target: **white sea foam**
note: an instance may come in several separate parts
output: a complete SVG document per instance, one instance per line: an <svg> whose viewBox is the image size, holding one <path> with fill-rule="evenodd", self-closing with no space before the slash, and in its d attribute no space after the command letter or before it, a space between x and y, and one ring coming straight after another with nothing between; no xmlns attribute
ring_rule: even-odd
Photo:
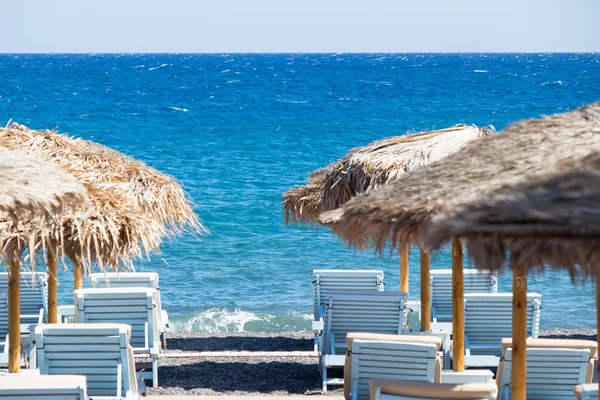
<svg viewBox="0 0 600 400"><path fill-rule="evenodd" d="M489 73L489 71L487 70L475 70L472 72L479 73Z"/></svg>
<svg viewBox="0 0 600 400"><path fill-rule="evenodd" d="M542 83L541 86L552 85L560 85L558 86L562 85L562 81L558 80L557 81L549 82L550 81Z"/></svg>
<svg viewBox="0 0 600 400"><path fill-rule="evenodd" d="M189 110L185 108L175 107L167 107L170 109L175 111L179 111L188 112Z"/></svg>
<svg viewBox="0 0 600 400"><path fill-rule="evenodd" d="M170 65L168 64L162 64L156 67L148 68L148 71L156 70L163 67Z"/></svg>
<svg viewBox="0 0 600 400"><path fill-rule="evenodd" d="M253 313L237 309L233 311L229 311L225 309L212 309L203 312L186 321L174 322L172 325L172 331L203 332L207 332L211 333L220 332L240 332L244 331L245 324L251 321L267 321L272 320L275 316L267 315L260 317Z"/></svg>

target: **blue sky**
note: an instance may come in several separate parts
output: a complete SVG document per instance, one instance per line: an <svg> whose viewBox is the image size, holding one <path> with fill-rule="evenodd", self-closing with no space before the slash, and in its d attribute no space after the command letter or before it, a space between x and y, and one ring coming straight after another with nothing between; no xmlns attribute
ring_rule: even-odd
<svg viewBox="0 0 600 400"><path fill-rule="evenodd" d="M2 18L2 32L0 36L0 52L464 52L540 52L563 51L571 52L600 51L600 0L411 0L211 0L0 0L0 14Z"/></svg>

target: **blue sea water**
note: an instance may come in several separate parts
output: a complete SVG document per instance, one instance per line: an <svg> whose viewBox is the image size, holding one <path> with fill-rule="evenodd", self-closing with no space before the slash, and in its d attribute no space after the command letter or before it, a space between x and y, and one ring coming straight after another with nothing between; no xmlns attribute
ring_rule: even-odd
<svg viewBox="0 0 600 400"><path fill-rule="evenodd" d="M49 128L102 143L137 158L179 179L197 204L196 210L212 234L199 239L190 234L165 244L161 254L139 263L137 269L160 272L163 303L179 330L233 330L276 331L309 329L311 302L311 270L318 268L383 268L388 290L399 287L398 255L382 258L370 251L362 253L350 250L323 228L284 227L280 202L284 190L304 182L309 172L343 156L347 150L380 138L410 131L445 127L459 123L495 126L499 130L512 121L569 110L600 98L600 54L247 54L59 55L0 55L0 122L11 120L36 128ZM529 288L543 295L542 328L595 327L595 302L591 283L574 285L567 274L554 272L531 277ZM410 297L419 299L418 251L411 252ZM60 279L60 304L71 303L72 273L63 270ZM432 268L450 268L449 251L443 251L432 258ZM511 291L511 275L500 276L500 291Z"/></svg>

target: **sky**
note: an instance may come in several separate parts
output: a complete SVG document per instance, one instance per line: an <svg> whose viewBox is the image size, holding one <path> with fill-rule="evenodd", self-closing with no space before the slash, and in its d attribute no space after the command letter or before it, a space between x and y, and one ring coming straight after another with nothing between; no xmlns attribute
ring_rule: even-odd
<svg viewBox="0 0 600 400"><path fill-rule="evenodd" d="M497 52L600 52L600 0L324 0L0 0L0 53L48 53L71 52L79 53L180 52Z"/></svg>

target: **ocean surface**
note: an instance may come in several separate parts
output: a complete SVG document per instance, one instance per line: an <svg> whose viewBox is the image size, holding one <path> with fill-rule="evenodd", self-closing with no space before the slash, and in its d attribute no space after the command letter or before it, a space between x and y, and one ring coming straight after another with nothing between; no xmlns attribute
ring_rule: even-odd
<svg viewBox="0 0 600 400"><path fill-rule="evenodd" d="M51 129L100 142L139 159L180 180L197 205L196 210L212 234L199 239L189 234L164 245L162 253L137 263L137 269L160 272L163 306L170 312L176 330L211 331L266 331L305 330L310 328L312 270L330 268L383 268L388 291L399 288L398 255L382 258L370 251L361 253L350 250L324 228L284 227L281 208L282 193L292 186L302 184L311 171L343 156L349 149L388 136L464 123L493 126L499 130L512 121L570 110L588 102L600 100L600 54L248 54L58 55L0 55L0 124L11 120L39 129ZM595 307L592 283L573 285L568 274L548 273L530 278L529 289L543 294L542 328L591 328L595 326ZM410 298L419 299L418 251L411 252ZM72 303L72 276L68 270L60 275L60 304ZM432 268L450 268L450 258L447 250L432 257ZM511 275L500 276L500 291L511 291Z"/></svg>

